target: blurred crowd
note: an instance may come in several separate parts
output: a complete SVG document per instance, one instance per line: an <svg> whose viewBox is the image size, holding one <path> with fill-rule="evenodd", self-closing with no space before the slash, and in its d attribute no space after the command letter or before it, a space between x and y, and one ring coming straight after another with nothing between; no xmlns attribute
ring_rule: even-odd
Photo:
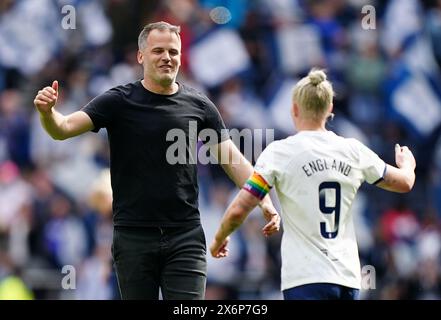
<svg viewBox="0 0 441 320"><path fill-rule="evenodd" d="M32 103L36 92L56 79L61 83L57 109L64 114L76 111L97 95L114 86L141 79L142 71L136 60L138 33L146 23L162 20L181 26L183 53L179 82L188 84L207 94L217 106L229 129L273 129L275 140L296 133L289 116L292 85L312 67L325 68L337 94L334 104L335 118L328 127L341 135L360 139L389 163L394 164L394 143L409 146L417 159L416 184L411 193L402 195L391 194L364 184L353 207L362 266L371 266L369 287L362 290L362 299L441 299L441 139L441 1L395 0L384 1L352 0L5 0L0 1L0 299L119 299L111 258L112 225L108 143L105 130L64 141L53 141L42 129ZM280 299L280 234L267 239L262 236L263 219L257 209L232 238L229 258L218 261L208 256L207 299ZM237 192L219 166L199 164L201 218L209 244L227 205ZM269 143L265 136L253 135L261 143ZM255 162L259 152L257 147L249 160ZM74 266L65 273L65 266Z"/></svg>

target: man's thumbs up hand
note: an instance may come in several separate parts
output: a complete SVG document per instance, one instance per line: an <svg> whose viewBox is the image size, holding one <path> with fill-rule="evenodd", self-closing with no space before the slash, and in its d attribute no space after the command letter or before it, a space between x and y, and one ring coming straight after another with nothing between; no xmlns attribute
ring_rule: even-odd
<svg viewBox="0 0 441 320"><path fill-rule="evenodd" d="M42 115L51 113L52 109L55 105L57 101L58 97L58 82L57 80L53 81L53 82L51 87L48 86L39 91L34 100L34 104L37 109Z"/></svg>

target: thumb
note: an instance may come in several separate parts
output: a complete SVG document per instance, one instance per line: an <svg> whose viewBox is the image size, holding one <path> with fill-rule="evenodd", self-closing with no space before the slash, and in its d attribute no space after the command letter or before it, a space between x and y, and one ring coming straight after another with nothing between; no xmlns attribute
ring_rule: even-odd
<svg viewBox="0 0 441 320"><path fill-rule="evenodd" d="M399 143L395 144L395 152L399 152L401 149L400 145L398 144Z"/></svg>
<svg viewBox="0 0 441 320"><path fill-rule="evenodd" d="M57 80L53 81L52 86L52 87L56 92L58 95L58 82Z"/></svg>

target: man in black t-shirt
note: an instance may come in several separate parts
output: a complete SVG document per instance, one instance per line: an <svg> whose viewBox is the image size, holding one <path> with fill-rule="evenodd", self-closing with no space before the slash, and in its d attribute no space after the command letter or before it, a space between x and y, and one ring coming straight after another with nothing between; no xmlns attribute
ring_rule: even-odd
<svg viewBox="0 0 441 320"><path fill-rule="evenodd" d="M205 294L206 272L206 245L198 208L198 185L194 147L199 136L218 159L229 159L220 162L223 168L236 185L241 187L252 173L252 166L240 153L226 132L224 123L214 105L207 97L184 85L176 82L176 76L180 66L181 50L179 27L163 22L148 24L139 35L138 62L143 66L144 79L111 89L91 101L80 111L64 116L54 109L58 96L58 81L39 91L34 101L44 128L53 139L62 140L90 131L97 132L101 127L107 130L110 147L114 232L112 253L122 299L158 299L160 287L164 299L203 299ZM268 196L260 203L268 224L262 230L266 236L279 230L280 219ZM182 147L177 140L181 135L187 143ZM205 129L214 134L199 135Z"/></svg>

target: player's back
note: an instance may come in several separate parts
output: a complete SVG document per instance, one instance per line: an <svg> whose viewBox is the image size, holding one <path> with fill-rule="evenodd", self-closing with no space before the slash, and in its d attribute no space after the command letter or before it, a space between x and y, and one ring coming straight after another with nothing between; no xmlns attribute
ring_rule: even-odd
<svg viewBox="0 0 441 320"><path fill-rule="evenodd" d="M284 233L282 241L282 290L303 284L323 282L335 283L354 288L360 288L360 265L351 211L351 207L357 191L362 182L366 180L371 183L381 178L384 171L385 164L378 156L356 140L342 138L329 131L302 131L294 136L272 143L264 152L258 162L256 168L264 178L269 178L268 171L273 175L272 183L275 187L281 204Z"/></svg>

